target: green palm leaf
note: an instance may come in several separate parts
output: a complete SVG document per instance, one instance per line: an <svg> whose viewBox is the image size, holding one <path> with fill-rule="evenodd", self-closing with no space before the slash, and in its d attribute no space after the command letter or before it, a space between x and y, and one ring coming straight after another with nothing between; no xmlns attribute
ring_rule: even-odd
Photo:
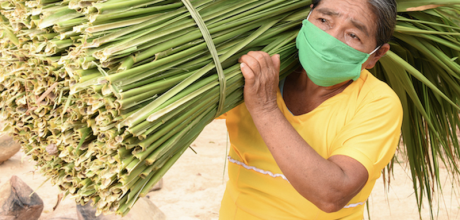
<svg viewBox="0 0 460 220"><path fill-rule="evenodd" d="M458 4L458 0L397 0L398 8L398 12L417 11L423 11L428 9L435 8L442 6L448 6Z"/></svg>

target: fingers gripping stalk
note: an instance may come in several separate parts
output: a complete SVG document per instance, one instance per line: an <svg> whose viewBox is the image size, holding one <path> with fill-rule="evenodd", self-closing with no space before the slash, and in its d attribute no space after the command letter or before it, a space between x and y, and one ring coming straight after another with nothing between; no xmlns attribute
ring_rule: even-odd
<svg viewBox="0 0 460 220"><path fill-rule="evenodd" d="M280 65L280 57L278 54L271 56L267 53L259 51L256 52L252 51L241 57L239 61L241 64L241 70L245 79L244 98L247 108L251 115L264 114L268 113L278 108L276 98L277 89L278 89Z"/></svg>

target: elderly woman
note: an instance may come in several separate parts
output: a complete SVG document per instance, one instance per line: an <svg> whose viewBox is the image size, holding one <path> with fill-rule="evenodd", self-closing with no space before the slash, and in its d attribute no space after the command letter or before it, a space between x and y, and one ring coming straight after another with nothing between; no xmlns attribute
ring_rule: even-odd
<svg viewBox="0 0 460 220"><path fill-rule="evenodd" d="M364 205L383 169L390 161L398 144L402 119L402 109L399 99L389 86L377 79L366 70L374 67L376 63L390 48L388 43L392 35L396 20L396 4L394 0L315 0L312 5L312 9L297 38L297 45L302 69L293 73L283 81L278 80L280 61L277 55L271 56L262 52L251 52L240 58L242 72L246 81L244 92L245 103L225 114L231 145L229 156L229 179L220 212L220 219L320 219L345 219L362 220Z"/></svg>

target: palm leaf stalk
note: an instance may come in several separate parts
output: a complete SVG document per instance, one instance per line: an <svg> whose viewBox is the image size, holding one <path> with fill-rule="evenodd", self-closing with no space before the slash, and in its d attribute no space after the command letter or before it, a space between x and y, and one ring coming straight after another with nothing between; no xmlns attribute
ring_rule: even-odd
<svg viewBox="0 0 460 220"><path fill-rule="evenodd" d="M8 124L7 128L24 147L24 151L31 155L45 175L82 205L93 199L99 213L114 212L125 216L140 196L144 196L174 163L200 133L204 127L216 117L241 103L244 81L237 63L239 57L251 50L261 50L282 56L281 78L300 66L296 58L295 38L311 1L305 0L288 1L275 0L227 1L195 0L191 2L203 19L211 35L224 71L226 83L223 111L218 113L220 85L214 63L201 33L181 0L83 1L36 0L32 1L2 1L0 5L2 17L0 97L0 109ZM432 199L432 187L439 187L438 163L442 161L454 175L460 173L455 165L460 151L455 133L458 126L459 64L459 28L458 12L460 1L418 1L400 0L398 23L391 51L372 72L393 87L402 100L404 111L403 136L420 207L423 194Z"/></svg>

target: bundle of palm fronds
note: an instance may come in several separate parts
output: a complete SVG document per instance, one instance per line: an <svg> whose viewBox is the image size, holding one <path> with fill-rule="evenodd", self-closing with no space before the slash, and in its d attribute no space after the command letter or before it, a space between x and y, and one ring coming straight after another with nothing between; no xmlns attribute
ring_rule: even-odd
<svg viewBox="0 0 460 220"><path fill-rule="evenodd" d="M309 0L251 0L247 1L233 0L132 0L128 1L118 0L101 1L95 0L11 0L1 1L2 24L0 82L0 109L8 124L7 128L23 146L25 153L30 154L44 174L83 205L92 199L99 212L127 213L140 196L144 196L184 152L206 125L216 117L241 103L244 82L237 61L240 56L252 50L262 50L272 54L279 53L282 59L281 78L299 67L295 41L301 22L308 13ZM380 63L373 72L391 85L402 99L405 113L403 134L414 177L420 178L414 186L431 195L427 185L437 181L437 159L442 158L456 173L455 164L460 152L455 132L459 122L456 103L460 93L459 81L460 71L458 57L459 39L458 1L439 2L454 4L444 6L400 1L400 15L391 52Z"/></svg>

